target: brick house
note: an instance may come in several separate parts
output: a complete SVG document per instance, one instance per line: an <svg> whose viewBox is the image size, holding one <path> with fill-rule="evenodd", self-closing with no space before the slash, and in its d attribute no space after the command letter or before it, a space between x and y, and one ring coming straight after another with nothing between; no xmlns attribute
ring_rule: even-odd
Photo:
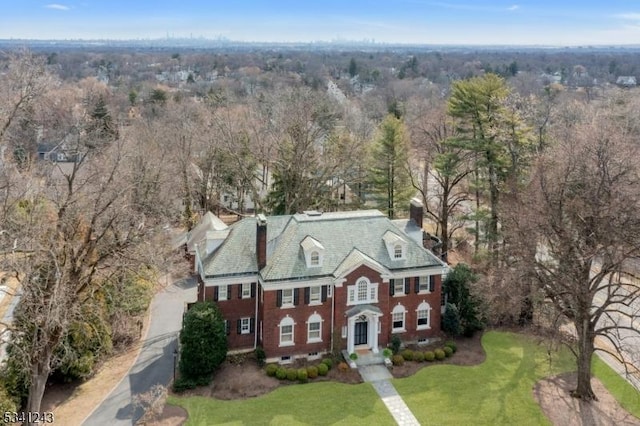
<svg viewBox="0 0 640 426"><path fill-rule="evenodd" d="M195 266L198 276L198 299L216 301L226 321L230 351L248 351L262 345L269 360L285 362L300 357L314 358L335 349L345 349L350 353L357 349L368 348L375 352L389 344L393 335L398 335L405 342L425 341L438 335L440 330L441 278L447 269L447 265L423 246L422 204L416 198L411 202L409 219L391 220L377 210L326 213L314 212L282 216L245 218L221 232L204 233L208 236L195 247Z"/></svg>

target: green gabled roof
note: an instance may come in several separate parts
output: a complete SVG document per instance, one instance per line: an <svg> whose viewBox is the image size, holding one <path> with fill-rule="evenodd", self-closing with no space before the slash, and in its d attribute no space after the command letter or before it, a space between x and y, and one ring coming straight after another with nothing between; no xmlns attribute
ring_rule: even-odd
<svg viewBox="0 0 640 426"><path fill-rule="evenodd" d="M264 281L271 281L339 275L345 268L345 259L356 251L391 271L442 265L441 261L431 253L405 234L406 227L400 228L377 210L366 211L298 214L290 216L273 216L267 218L267 264L260 273ZM257 273L256 248L256 218L246 218L231 226L229 235L221 247L203 260L205 275L209 277ZM311 237L324 247L322 265L318 267L307 268L301 243L306 237ZM405 258L401 260L390 259L383 237L389 231L402 236L407 241Z"/></svg>

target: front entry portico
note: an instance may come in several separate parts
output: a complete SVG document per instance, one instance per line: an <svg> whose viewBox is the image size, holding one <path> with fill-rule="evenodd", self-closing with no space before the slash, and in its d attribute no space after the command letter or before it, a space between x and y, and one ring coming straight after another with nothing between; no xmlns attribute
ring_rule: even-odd
<svg viewBox="0 0 640 426"><path fill-rule="evenodd" d="M347 349L348 353L353 353L356 346L369 348L376 354L378 351L378 337L379 319L382 315L380 309L372 305L359 305L348 310L345 314L347 317Z"/></svg>

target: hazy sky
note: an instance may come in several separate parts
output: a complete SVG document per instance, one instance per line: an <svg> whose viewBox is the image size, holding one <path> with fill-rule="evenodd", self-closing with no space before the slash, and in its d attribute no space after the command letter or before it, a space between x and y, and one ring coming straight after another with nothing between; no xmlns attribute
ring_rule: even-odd
<svg viewBox="0 0 640 426"><path fill-rule="evenodd" d="M187 37L224 38L240 41L296 41L373 40L377 42L435 44L521 44L570 45L640 44L640 0L528 0L518 1L446 0L440 1L418 0L271 0L73 0L56 2L25 0L0 0L0 39L18 38L35 39L150 39L170 37Z"/></svg>

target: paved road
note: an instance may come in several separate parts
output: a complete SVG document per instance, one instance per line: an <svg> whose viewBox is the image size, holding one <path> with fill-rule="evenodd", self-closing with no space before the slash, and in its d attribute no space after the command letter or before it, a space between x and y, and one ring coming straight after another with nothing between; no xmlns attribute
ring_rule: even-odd
<svg viewBox="0 0 640 426"><path fill-rule="evenodd" d="M155 296L152 302L150 324L148 332L139 355L128 374L108 396L98 408L82 423L87 426L95 425L128 426L135 424L142 414L140 410L134 410L133 403L133 396L146 392L153 386L157 384L167 385L173 377L174 359L174 351L177 347L177 337L181 326L185 302L193 302L196 298L196 284L193 279L177 281Z"/></svg>

